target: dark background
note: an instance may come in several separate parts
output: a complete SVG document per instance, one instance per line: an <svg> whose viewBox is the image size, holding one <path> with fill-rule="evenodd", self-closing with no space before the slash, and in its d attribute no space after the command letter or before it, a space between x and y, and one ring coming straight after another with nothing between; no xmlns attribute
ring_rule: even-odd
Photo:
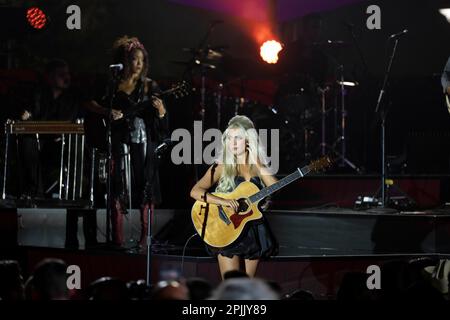
<svg viewBox="0 0 450 320"><path fill-rule="evenodd" d="M406 28L410 32L402 38L399 45L386 100L389 110L387 125L387 153L392 162L391 173L443 175L449 173L450 131L450 118L443 99L440 77L450 51L450 25L437 10L446 6L445 1L387 1L362 1L341 6L336 0L332 9L314 10L322 15L324 23L321 38L346 41L351 45L336 49L325 49L326 53L344 64L347 77L358 81L360 85L347 91L347 157L367 173L378 173L380 169L379 125L378 118L374 111L390 48L387 37ZM261 64L258 52L259 45L252 33L253 28L262 22L236 14L207 10L169 1L157 0L104 1L92 0L79 1L51 0L47 1L0 1L0 22L1 113L3 121L11 112L12 91L16 96L34 83L33 72L40 72L48 59L61 56L68 61L73 72L75 86L87 86L93 78L106 73L110 61L109 50L114 39L125 34L137 36L149 50L151 77L165 84L181 80L185 68L172 61L186 61L192 56L182 48L198 46L213 20L224 20L222 24L217 25L206 43L213 45L227 46L226 53L228 57ZM167 157L161 167L164 187L179 195L186 195L195 179L195 168L188 166L173 166ZM193 119L198 118L198 94L189 98L168 101L172 129L191 128ZM50 16L50 22L44 30L31 31L21 19L22 9L36 4ZM288 43L301 33L302 12L297 12L296 18L279 20L276 29L284 43ZM80 5L82 17L81 30L69 31L66 27L66 7L72 4ZM381 30L367 30L366 25L366 7L375 3L381 7ZM360 47L368 68L366 73L355 45ZM354 25L355 42L345 23ZM215 79L224 76L215 74L208 77ZM209 93L214 94L214 87L208 87ZM239 77L234 69L232 77ZM203 167L198 170L202 174Z"/></svg>

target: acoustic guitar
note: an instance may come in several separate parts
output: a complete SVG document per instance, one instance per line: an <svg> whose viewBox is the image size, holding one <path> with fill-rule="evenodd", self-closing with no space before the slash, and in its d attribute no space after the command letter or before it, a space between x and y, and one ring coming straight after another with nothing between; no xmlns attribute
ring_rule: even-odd
<svg viewBox="0 0 450 320"><path fill-rule="evenodd" d="M84 122L84 126L87 140L89 145L105 152L107 149L106 130L107 132L107 121L108 117L104 115L92 112L89 112L85 117ZM119 119L110 121L113 129L119 129L124 126L130 125L130 122L133 116L136 116L146 110L153 110L152 103L152 99L137 103L132 102L129 98L121 104L114 107L122 112L123 117ZM187 96L190 92L190 88L187 83L184 81L176 84L170 88L157 94L154 94L150 97L157 97L163 99L170 96L176 99Z"/></svg>
<svg viewBox="0 0 450 320"><path fill-rule="evenodd" d="M125 121L130 118L134 116L138 115L143 111L149 108L152 108L153 103L151 99L145 101L137 103L134 103L130 101L122 106L118 106L118 109L122 112L123 116L122 118L112 121L113 125L120 122ZM178 83L170 88L157 94L153 94L152 97L164 98L170 96L171 96L177 99L189 95L189 88L186 82L184 81L179 83Z"/></svg>
<svg viewBox="0 0 450 320"><path fill-rule="evenodd" d="M196 201L193 206L191 212L191 217L196 231L207 244L213 247L225 247L237 240L247 223L255 220L262 219L263 216L258 207L259 202L268 196L286 186L294 181L303 177L312 172L317 172L330 166L332 162L329 157L323 157L302 168L299 168L294 172L273 184L260 190L256 185L249 181L245 181L239 184L236 189L229 193L212 193L217 196L226 199L236 199L240 205L237 213L233 208L210 204L200 201Z"/></svg>

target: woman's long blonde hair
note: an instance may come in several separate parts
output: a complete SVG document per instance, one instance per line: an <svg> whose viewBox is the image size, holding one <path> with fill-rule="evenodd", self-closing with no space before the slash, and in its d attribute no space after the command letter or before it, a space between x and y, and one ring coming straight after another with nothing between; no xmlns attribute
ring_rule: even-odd
<svg viewBox="0 0 450 320"><path fill-rule="evenodd" d="M218 163L223 165L223 169L216 191L221 192L228 192L232 190L236 187L234 178L239 174L237 157L230 152L227 145L227 138L231 129L241 129L245 139L247 156L246 159L246 163L250 165L250 171L252 172L254 167L257 163L264 165L268 165L268 158L263 146L259 140L258 134L252 121L246 116L239 115L232 118L228 123L227 129L225 131L222 136L222 144L217 161Z"/></svg>

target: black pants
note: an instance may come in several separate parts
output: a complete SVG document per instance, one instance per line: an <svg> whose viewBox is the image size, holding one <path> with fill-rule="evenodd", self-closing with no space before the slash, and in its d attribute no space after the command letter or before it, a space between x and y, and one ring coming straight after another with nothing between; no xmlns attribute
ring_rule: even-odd
<svg viewBox="0 0 450 320"><path fill-rule="evenodd" d="M35 135L24 135L19 137L18 144L19 163L20 181L20 190L19 194L28 194L31 196L44 196L44 191L59 180L60 168L61 141L56 139L60 136L52 135L40 135L38 141Z"/></svg>
<svg viewBox="0 0 450 320"><path fill-rule="evenodd" d="M43 194L42 177L40 161L38 141L35 135L24 135L18 137L18 154L19 190L19 195L24 194L32 196L41 195Z"/></svg>
<svg viewBox="0 0 450 320"><path fill-rule="evenodd" d="M131 143L127 145L130 155L132 207L138 208L143 204L145 188L148 176L148 171L146 168L146 151L145 153L146 144L139 144ZM114 161L113 170L113 198L117 199L118 198L125 204L125 208L129 206L128 199L130 190L127 189L126 178L125 158L126 156L123 144L114 145L113 156Z"/></svg>

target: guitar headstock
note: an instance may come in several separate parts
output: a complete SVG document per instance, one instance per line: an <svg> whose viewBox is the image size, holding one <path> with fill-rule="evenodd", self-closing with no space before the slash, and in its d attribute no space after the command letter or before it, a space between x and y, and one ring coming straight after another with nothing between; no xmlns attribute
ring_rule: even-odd
<svg viewBox="0 0 450 320"><path fill-rule="evenodd" d="M170 95L177 99L180 98L187 96L190 94L190 87L186 81L182 81L174 85L169 89L165 91L164 92L165 95Z"/></svg>
<svg viewBox="0 0 450 320"><path fill-rule="evenodd" d="M317 172L322 171L328 168L332 165L333 161L331 160L329 156L326 156L322 157L317 160L313 161L308 165L309 169L313 172Z"/></svg>

